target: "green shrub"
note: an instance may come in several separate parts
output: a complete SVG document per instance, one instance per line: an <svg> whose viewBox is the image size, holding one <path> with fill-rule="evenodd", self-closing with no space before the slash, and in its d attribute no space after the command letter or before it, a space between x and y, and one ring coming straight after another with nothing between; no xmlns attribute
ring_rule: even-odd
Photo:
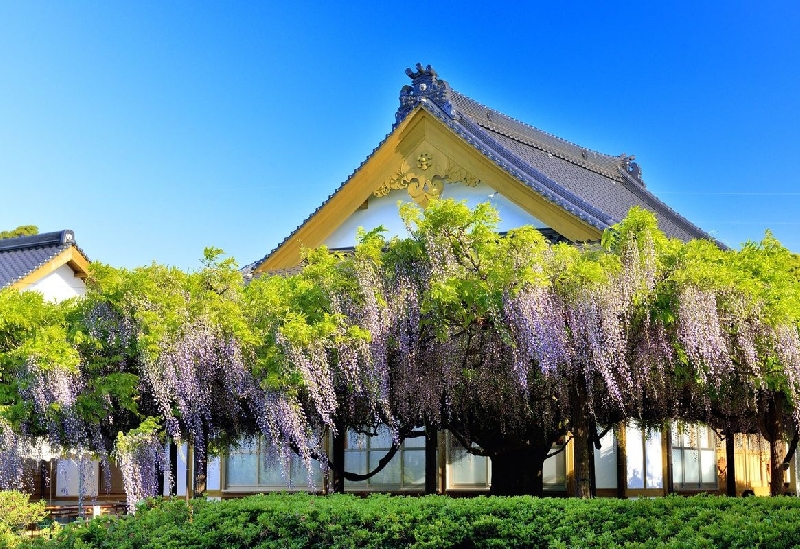
<svg viewBox="0 0 800 549"><path fill-rule="evenodd" d="M7 491L0 491L0 548L15 547L21 542L20 534L28 525L38 523L44 519L48 514L45 508L45 502L30 503L28 494L12 490Z"/></svg>
<svg viewBox="0 0 800 549"><path fill-rule="evenodd" d="M775 498L673 497L637 500L598 499L592 500L501 497L452 498L444 496L409 497L377 495L361 498L352 495L314 496L302 494L268 494L220 502L153 499L138 508L135 516L102 517L82 525L68 526L53 540L34 540L26 542L34 546L58 549L136 549L308 548L403 547L426 548L615 548L696 548L708 547L787 548L800 546L800 498Z"/></svg>

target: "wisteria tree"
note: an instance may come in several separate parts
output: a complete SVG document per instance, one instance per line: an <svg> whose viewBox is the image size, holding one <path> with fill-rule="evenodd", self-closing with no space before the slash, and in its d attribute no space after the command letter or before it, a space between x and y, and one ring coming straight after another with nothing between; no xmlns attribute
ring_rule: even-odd
<svg viewBox="0 0 800 549"><path fill-rule="evenodd" d="M596 427L633 417L651 421L662 420L669 407L654 391L666 384L662 359L645 360L646 344L659 348L663 332L642 310L655 285L656 268L654 223L643 223L641 214L634 215L619 231L610 249L549 245L536 230L526 227L498 236L496 212L484 204L471 211L463 204L441 201L422 212L408 206L401 211L412 235L410 239L391 242L383 260L388 292L384 299L398 309L392 333L389 365L394 409L399 417L449 430L469 451L490 457L493 465L492 493L542 493L542 467L554 444L570 434L576 437L580 468L588 469L588 442L597 438Z"/></svg>
<svg viewBox="0 0 800 549"><path fill-rule="evenodd" d="M776 495L782 492L784 472L796 447L798 438L798 398L800 394L800 344L797 327L800 320L800 300L798 280L798 257L784 248L768 233L760 243L748 242L737 253L725 253L724 261L705 261L706 265L716 265L715 285L707 287L697 300L694 311L706 307L707 313L700 313L707 326L712 326L713 333L702 334L707 336L705 347L689 344L684 348L696 350L689 357L712 366L704 369L714 381L711 394L712 414L709 424L722 424L726 432L759 433L770 443L771 492ZM705 355L704 362L699 354Z"/></svg>
<svg viewBox="0 0 800 549"><path fill-rule="evenodd" d="M631 420L654 428L672 420L703 421L731 438L737 432L762 434L772 445L773 492L782 484L782 468L798 441L800 381L800 261L769 236L738 251L722 250L712 242L679 243L658 232L653 215L636 209L594 245L551 245L530 226L498 235L496 211L486 204L473 208L447 200L433 202L423 211L407 204L400 209L410 237L387 239L380 228L361 233L353 254L332 254L323 248L306 252L303 267L294 273L259 277L246 284L232 260L222 260L219 250L207 250L201 270L189 273L157 265L128 270L93 264L87 297L55 305L30 292L0 291L0 487L18 485L23 453L43 439L52 447L118 461L132 502L159 490L156 478L167 467L163 449L167 440L189 442L195 450L195 492L203 493L207 456L249 437L263 436L288 470L290 454L298 454L307 466L334 470L334 489L343 490L343 479L362 480L389 462L405 438L446 428L467 451L491 458L493 494L542 493L542 466L556 443L574 438L577 494L590 494L592 443L599 444L598 429ZM359 474L344 470L344 437L348 429L371 435L384 427L392 432L393 446L374 471Z"/></svg>
<svg viewBox="0 0 800 549"><path fill-rule="evenodd" d="M768 232L760 243L750 242L744 245L738 254L734 265L740 277L746 281L745 288L753 298L749 307L732 308L726 320L737 341L739 350L732 358L748 366L748 373L755 382L755 416L759 431L770 444L771 492L774 496L782 492L785 472L796 449L800 435L800 308L800 257L785 248Z"/></svg>
<svg viewBox="0 0 800 549"><path fill-rule="evenodd" d="M75 303L54 304L45 302L40 294L7 289L0 291L0 488L17 488L25 485L22 474L23 458L33 456L40 441L57 450L89 447L94 433L80 419L79 396L84 384L78 354L68 339L67 318Z"/></svg>
<svg viewBox="0 0 800 549"><path fill-rule="evenodd" d="M96 393L111 406L100 410L91 420L109 428L104 431L117 446L116 453L126 475L154 475L161 471L164 462L152 448L159 434L162 446L166 436L175 443L188 442L192 445L195 463L195 488L198 494L204 492L208 451L215 444L224 446L251 431L254 424L251 398L255 382L248 367L252 338L241 307L242 279L232 260L219 260L220 250L208 249L201 270L189 273L156 264L130 271L101 266L94 267L90 290L82 308L80 347L86 369L92 371ZM155 486L152 479L125 478L128 484L147 487ZM136 431L121 440L117 435L131 429ZM130 390L121 395L119 386Z"/></svg>
<svg viewBox="0 0 800 549"><path fill-rule="evenodd" d="M367 235L352 257L330 254L324 249L307 251L303 271L290 276L261 277L251 281L244 293L248 322L258 335L259 342L252 370L275 413L271 415L260 414L259 432L275 445L284 463L288 458L287 451L298 453L309 468L315 458L323 468L333 470L333 490L342 491L344 479L357 480L365 478L363 474L344 471L344 438L348 430L371 434L381 425L388 426L394 434L394 447L383 463L387 463L413 425L400 424L390 405L390 372L387 366L387 307L381 296L382 287L371 259L380 255L373 239ZM324 435L330 435L333 442L332 456L324 442Z"/></svg>
<svg viewBox="0 0 800 549"><path fill-rule="evenodd" d="M773 298L788 289L776 290L775 275L769 281L753 267L769 265L766 256L747 262L742 253L721 250L709 241L688 244L668 240L658 231L652 214L633 210L626 220L604 236L603 247L549 246L534 229L524 228L498 236L495 213L487 205L469 211L464 205L441 200L422 212L408 205L401 211L412 236L407 239L383 240L379 231L364 234L352 258L330 258L330 267L347 274L336 286L325 286L326 303L346 302L344 325L367 330L369 353L362 354L377 379L388 380L388 401L366 417L384 422L400 437L415 425L449 430L468 451L489 456L493 464L493 493L542 493L542 465L556 441L575 437L577 493L588 495L591 454L589 443L598 442L597 426L632 420L654 428L679 418L724 427L724 432L760 432L770 440L782 440L796 432L789 420L796 409L793 369L798 362L791 354L796 304ZM774 292L772 303L783 303L783 309L765 305L764 287ZM330 405L341 406L332 395L345 393L334 382L330 386ZM326 353L328 368L337 369L338 355ZM772 433L761 415L772 412Z"/></svg>

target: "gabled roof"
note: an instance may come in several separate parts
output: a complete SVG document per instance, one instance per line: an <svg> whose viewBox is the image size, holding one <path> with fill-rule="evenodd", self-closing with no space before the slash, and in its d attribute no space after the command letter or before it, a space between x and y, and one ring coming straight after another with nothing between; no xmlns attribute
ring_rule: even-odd
<svg viewBox="0 0 800 549"><path fill-rule="evenodd" d="M70 267L78 278L85 278L88 273L88 258L76 244L73 230L65 230L35 235L4 239L0 239L0 288L9 287L23 288L37 281L65 264Z"/></svg>
<svg viewBox="0 0 800 549"><path fill-rule="evenodd" d="M373 179L384 173L377 166L399 150L401 138L412 133L417 119L427 115L482 157L497 172L527 189L526 193L519 192L515 198L518 203L536 199L541 206L566 212L573 227L552 227L569 239L584 240L590 235L600 235L604 230L621 221L632 207L639 206L652 211L656 216L660 227L668 236L683 240L710 239L709 235L677 213L646 189L638 163L629 155L612 156L587 149L530 126L485 106L453 90L429 65L424 68L418 63L415 71L405 70L412 82L401 89L400 104L392 130L353 174L314 212L270 253L247 268L256 272L292 267L291 260L278 256L299 245L319 245L310 237L312 220L317 219L318 224L330 226L340 219L330 213L332 208L350 215L370 194L350 190L354 183L364 184L365 172Z"/></svg>
<svg viewBox="0 0 800 549"><path fill-rule="evenodd" d="M683 240L710 239L709 235L674 211L646 189L641 169L632 156L624 155L612 156L587 149L533 127L485 106L453 90L429 65L425 69L418 63L415 71L405 70L413 84L402 88L400 98L401 105L396 115L395 127L419 105L431 112L503 169L556 204L575 214L601 231L621 221L633 206L645 207L656 215L661 229L669 236Z"/></svg>

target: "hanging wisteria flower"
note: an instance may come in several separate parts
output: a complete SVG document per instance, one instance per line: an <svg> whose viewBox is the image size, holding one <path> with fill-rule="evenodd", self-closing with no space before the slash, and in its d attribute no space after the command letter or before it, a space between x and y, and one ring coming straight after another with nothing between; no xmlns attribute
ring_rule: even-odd
<svg viewBox="0 0 800 549"><path fill-rule="evenodd" d="M565 323L565 316L562 304L555 294L547 288L529 288L513 294L507 293L504 301L505 311L505 319L509 326L514 340L513 353L514 369L519 377L520 386L527 390L529 372L532 367L540 369L545 375L554 375L560 367L569 363L570 355Z"/></svg>
<svg viewBox="0 0 800 549"><path fill-rule="evenodd" d="M22 484L22 480L24 472L23 453L25 445L22 437L16 433L8 423L4 419L0 418L0 490L11 490L18 489Z"/></svg>
<svg viewBox="0 0 800 549"><path fill-rule="evenodd" d="M220 335L206 325L186 326L183 333L176 339L165 344L157 360L146 363L143 374L147 384L145 390L152 393L164 419L167 435L179 441L185 432L201 453L210 437L216 436L220 428L232 429L241 422L247 397L256 384L246 367L238 343L231 338Z"/></svg>
<svg viewBox="0 0 800 549"><path fill-rule="evenodd" d="M679 296L677 337L682 349L695 368L698 374L704 381L718 385L725 375L732 371L733 364L730 357L729 347L725 334L721 328L716 297L713 292L690 285L683 289Z"/></svg>
<svg viewBox="0 0 800 549"><path fill-rule="evenodd" d="M136 504L146 498L158 495L159 480L158 475L169 475L169 458L163 442L158 436L160 429L158 422L155 418L147 418L140 427L126 434L119 433L116 444L115 452L118 466L122 474L129 512L134 512ZM167 485L171 484L171 479L167 478Z"/></svg>

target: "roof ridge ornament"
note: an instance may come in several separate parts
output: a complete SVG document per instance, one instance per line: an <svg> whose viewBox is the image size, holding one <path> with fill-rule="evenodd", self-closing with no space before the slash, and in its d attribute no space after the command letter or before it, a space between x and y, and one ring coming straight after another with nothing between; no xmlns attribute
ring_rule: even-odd
<svg viewBox="0 0 800 549"><path fill-rule="evenodd" d="M621 162L621 167L623 171L643 186L645 186L642 176L642 172L641 168L637 162L635 162L635 155L627 155L623 152L620 156Z"/></svg>
<svg viewBox="0 0 800 549"><path fill-rule="evenodd" d="M414 71L410 68L406 68L405 72L413 81L418 79L424 77L428 76L435 80L438 78L438 75L429 63L423 70L421 63L416 63L416 71Z"/></svg>
<svg viewBox="0 0 800 549"><path fill-rule="evenodd" d="M406 68L406 73L412 81L412 85L404 85L400 92L400 106L396 114L395 128L415 107L422 103L434 104L451 118L455 118L455 109L451 101L451 88L446 81L439 79L437 72L429 65L423 68L422 64L417 63L415 71L410 68Z"/></svg>

